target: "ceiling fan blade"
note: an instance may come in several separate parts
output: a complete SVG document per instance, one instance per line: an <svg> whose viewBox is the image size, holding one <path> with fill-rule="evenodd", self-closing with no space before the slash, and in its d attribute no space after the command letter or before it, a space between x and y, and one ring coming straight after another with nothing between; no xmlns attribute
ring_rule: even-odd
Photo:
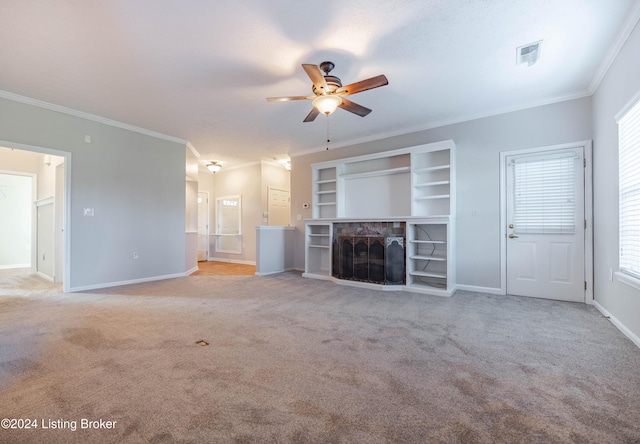
<svg viewBox="0 0 640 444"><path fill-rule="evenodd" d="M302 66L313 83L316 89L326 95L327 89L327 84L323 74L320 69L317 65L309 64L302 64Z"/></svg>
<svg viewBox="0 0 640 444"><path fill-rule="evenodd" d="M266 99L267 101L272 102L284 101L303 100L312 99L316 97L314 96L292 96L288 97L271 97Z"/></svg>
<svg viewBox="0 0 640 444"><path fill-rule="evenodd" d="M319 110L314 106L310 112L303 121L304 122L310 122L314 121L316 117L320 114Z"/></svg>
<svg viewBox="0 0 640 444"><path fill-rule="evenodd" d="M353 113L362 117L364 117L369 114L372 110L357 104L346 99L342 97L342 103L338 106L345 110Z"/></svg>
<svg viewBox="0 0 640 444"><path fill-rule="evenodd" d="M385 75L380 75L368 79L357 82L338 88L335 92L335 94L344 95L346 96L383 86L388 85L388 81Z"/></svg>

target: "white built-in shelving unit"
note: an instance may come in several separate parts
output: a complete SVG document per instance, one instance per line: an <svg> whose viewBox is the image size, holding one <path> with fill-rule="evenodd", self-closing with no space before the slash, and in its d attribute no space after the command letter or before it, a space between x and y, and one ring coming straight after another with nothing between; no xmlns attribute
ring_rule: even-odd
<svg viewBox="0 0 640 444"><path fill-rule="evenodd" d="M431 149L427 145L427 148L412 153L412 216L455 216L455 182L453 173L455 159L453 155L453 147L442 149Z"/></svg>
<svg viewBox="0 0 640 444"><path fill-rule="evenodd" d="M455 289L455 264L450 264L454 256L452 231L453 219L446 217L441 218L429 218L421 220L414 220L407 224L407 279L406 284L408 288L427 293L450 295Z"/></svg>
<svg viewBox="0 0 640 444"><path fill-rule="evenodd" d="M306 267L304 276L331 279L331 240L333 223L348 221L406 221L406 286L380 286L390 290L404 289L420 292L449 295L455 291L454 229L455 225L455 144L449 140L440 142L361 156L320 163L312 165L313 177L313 219L306 220Z"/></svg>
<svg viewBox="0 0 640 444"><path fill-rule="evenodd" d="M337 217L337 170L336 165L324 168L313 168L313 216L315 219L320 218L333 218Z"/></svg>
<svg viewBox="0 0 640 444"><path fill-rule="evenodd" d="M332 224L327 222L322 223L306 223L305 243L306 247L305 264L305 270L304 277L325 278L330 278L331 252Z"/></svg>

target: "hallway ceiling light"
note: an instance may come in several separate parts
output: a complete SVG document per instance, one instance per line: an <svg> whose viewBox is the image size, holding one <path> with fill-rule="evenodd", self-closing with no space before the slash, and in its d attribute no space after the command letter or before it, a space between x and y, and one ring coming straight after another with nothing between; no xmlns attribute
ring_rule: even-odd
<svg viewBox="0 0 640 444"><path fill-rule="evenodd" d="M208 170L215 174L217 172L221 169L222 166L219 164L215 162L211 162L206 166Z"/></svg>

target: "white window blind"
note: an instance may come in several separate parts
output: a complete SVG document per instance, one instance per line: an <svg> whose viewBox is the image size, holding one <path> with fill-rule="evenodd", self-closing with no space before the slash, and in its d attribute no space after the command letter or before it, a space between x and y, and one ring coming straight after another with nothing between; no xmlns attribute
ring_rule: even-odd
<svg viewBox="0 0 640 444"><path fill-rule="evenodd" d="M576 172L575 163L578 159L573 152L549 157L538 157L515 160L512 168L514 189L514 211L513 216L514 232L522 234L574 234L576 229Z"/></svg>
<svg viewBox="0 0 640 444"><path fill-rule="evenodd" d="M620 255L620 271L640 279L640 102L638 102L618 121L619 137L619 233Z"/></svg>

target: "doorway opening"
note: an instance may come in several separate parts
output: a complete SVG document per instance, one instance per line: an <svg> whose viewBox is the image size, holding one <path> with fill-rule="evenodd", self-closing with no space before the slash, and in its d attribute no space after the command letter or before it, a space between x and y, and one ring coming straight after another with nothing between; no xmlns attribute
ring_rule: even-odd
<svg viewBox="0 0 640 444"><path fill-rule="evenodd" d="M32 190L27 202L23 203L27 205L31 214L30 222L26 229L30 234L28 266L23 269L26 274L35 274L51 282L62 284L63 291L68 292L70 287L69 192L68 192L71 174L71 153L47 148L14 143L7 141L0 141L0 156L3 166L3 173L19 176L31 176ZM15 247L3 242L2 247L3 264L8 267L20 264L14 258L10 260L5 256L15 255ZM20 250L26 248L25 242L21 242ZM7 212L13 220L14 211ZM23 216L21 223L26 223Z"/></svg>

